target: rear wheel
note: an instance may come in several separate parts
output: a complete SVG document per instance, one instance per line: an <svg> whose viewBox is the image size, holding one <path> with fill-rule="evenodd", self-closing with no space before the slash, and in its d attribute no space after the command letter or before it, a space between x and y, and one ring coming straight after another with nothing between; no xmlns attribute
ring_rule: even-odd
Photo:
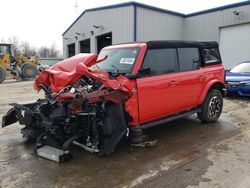
<svg viewBox="0 0 250 188"><path fill-rule="evenodd" d="M221 92L215 89L212 89L207 95L205 100L201 106L201 112L197 113L199 119L204 122L208 123L217 121L219 118L221 114L223 106L223 98Z"/></svg>
<svg viewBox="0 0 250 188"><path fill-rule="evenodd" d="M5 70L1 65L0 68L0 83L2 83L6 78L6 74Z"/></svg>
<svg viewBox="0 0 250 188"><path fill-rule="evenodd" d="M34 65L26 63L25 65L24 63L21 67L21 74L23 78L35 78L39 73L37 67Z"/></svg>

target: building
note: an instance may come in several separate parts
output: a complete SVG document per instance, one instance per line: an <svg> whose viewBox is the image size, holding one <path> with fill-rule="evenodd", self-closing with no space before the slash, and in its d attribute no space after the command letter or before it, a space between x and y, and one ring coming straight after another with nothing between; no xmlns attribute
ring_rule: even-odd
<svg viewBox="0 0 250 188"><path fill-rule="evenodd" d="M70 26L63 34L63 51L64 57L69 57L78 53L97 52L103 47L108 45L127 42L155 40L184 40L207 41L217 41L220 45L221 55L226 68L231 68L241 61L250 60L250 1L246 1L198 12L187 15L135 2L131 2L91 9L85 10Z"/></svg>

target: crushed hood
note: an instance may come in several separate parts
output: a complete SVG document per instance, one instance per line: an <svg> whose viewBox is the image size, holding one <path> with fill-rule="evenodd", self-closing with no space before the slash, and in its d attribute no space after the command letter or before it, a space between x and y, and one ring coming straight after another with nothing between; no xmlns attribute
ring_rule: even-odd
<svg viewBox="0 0 250 188"><path fill-rule="evenodd" d="M120 75L115 79L110 79L109 75L106 71L100 70L93 70L89 68L91 66L97 63L97 59L98 55L96 54L80 54L64 60L49 68L43 71L35 81L34 88L39 91L41 89L40 86L42 84L50 88L51 92L58 92L67 86L74 84L78 80L84 75L92 79L97 80L104 84L107 87L116 90L121 90L131 95L133 94L132 89L132 85L129 79L121 75Z"/></svg>

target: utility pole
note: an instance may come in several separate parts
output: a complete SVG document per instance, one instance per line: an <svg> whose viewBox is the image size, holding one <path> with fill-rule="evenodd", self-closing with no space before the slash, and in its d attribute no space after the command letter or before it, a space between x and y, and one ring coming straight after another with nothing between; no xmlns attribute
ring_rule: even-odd
<svg viewBox="0 0 250 188"><path fill-rule="evenodd" d="M78 13L78 1L76 0L75 3L76 15L77 17Z"/></svg>

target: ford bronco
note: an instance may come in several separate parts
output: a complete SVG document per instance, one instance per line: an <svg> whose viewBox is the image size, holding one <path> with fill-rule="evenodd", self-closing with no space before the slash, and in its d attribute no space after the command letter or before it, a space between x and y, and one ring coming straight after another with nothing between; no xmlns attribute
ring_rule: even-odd
<svg viewBox="0 0 250 188"><path fill-rule="evenodd" d="M69 146L73 143L91 152L99 153L99 155L108 155L112 152L123 137L127 136L131 145L139 146L145 142L143 134L143 129L168 122L192 114L197 113L199 119L203 122L214 122L218 120L222 111L224 97L226 89L224 81L225 75L217 42L166 41L151 41L116 45L103 48L99 54L80 54L60 62L42 72L34 84L34 89L45 91L45 97L29 104L10 104L13 106L3 118L2 128L18 121L23 127L21 132L27 139L36 141L36 152L41 154L39 148L43 147L48 139L54 140L60 146L62 153L60 161L65 160L69 150Z"/></svg>

